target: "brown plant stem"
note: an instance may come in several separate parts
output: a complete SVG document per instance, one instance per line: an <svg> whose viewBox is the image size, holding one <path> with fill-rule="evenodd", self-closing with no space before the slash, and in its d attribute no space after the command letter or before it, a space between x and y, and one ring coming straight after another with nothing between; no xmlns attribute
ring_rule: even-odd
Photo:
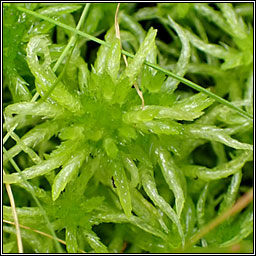
<svg viewBox="0 0 256 256"><path fill-rule="evenodd" d="M47 233L40 231L24 225L20 224L19 223L19 227L24 228L22 229L30 230L34 232L49 238L51 239L55 239L54 237ZM3 219L3 222L8 224L15 225L15 223L14 222ZM58 242L63 244L66 245L66 242L65 241L58 238L57 239ZM80 249L79 250L80 252L85 253L86 253L86 252Z"/></svg>
<svg viewBox="0 0 256 256"><path fill-rule="evenodd" d="M115 14L115 25L116 39L117 37L120 41L121 42L120 30L118 20L118 14L120 6L120 2L119 4L118 2ZM142 91L140 90L136 81L134 83L135 90L136 88L137 93L141 99L142 103L141 107L143 110L144 106L144 99ZM126 67L128 66L128 64L127 60L126 55L122 54ZM120 42L121 51L122 50L122 46Z"/></svg>
<svg viewBox="0 0 256 256"><path fill-rule="evenodd" d="M15 205L15 201L13 195L10 184L6 184L6 190L9 198L12 211L12 213L14 221L13 225L15 225L16 231L17 241L18 251L19 253L23 253L23 247L21 235L19 221L18 222L18 217ZM3 172L5 175L4 169Z"/></svg>
<svg viewBox="0 0 256 256"><path fill-rule="evenodd" d="M200 239L205 236L208 232L212 230L223 222L228 218L236 214L246 207L253 199L253 188L251 188L247 193L240 197L236 203L230 209L226 211L221 215L220 215L213 220L208 224L199 230L196 234L191 237L189 242L187 243L185 247L187 248L193 245Z"/></svg>

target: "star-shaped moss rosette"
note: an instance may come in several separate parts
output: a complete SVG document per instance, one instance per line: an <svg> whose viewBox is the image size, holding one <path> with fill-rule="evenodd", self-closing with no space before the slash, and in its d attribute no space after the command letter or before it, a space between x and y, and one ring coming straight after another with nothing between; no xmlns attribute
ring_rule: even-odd
<svg viewBox="0 0 256 256"><path fill-rule="evenodd" d="M116 37L114 27L109 27L104 39L111 47L103 45L99 48L95 62L90 68L81 55L83 45L81 40L74 40L58 68L54 66L65 49L65 45L55 44L49 34L30 32L30 36L26 37L25 57L29 70L30 76L34 78L35 90L42 98L38 101L30 101L26 98L7 105L4 111L6 128L17 144L8 149L3 159L4 166L10 170L8 161L24 152L32 159L21 173L10 173L3 176L4 183L13 184L29 190L23 178L30 182L56 233L65 230L66 251L75 253L81 249L98 253L119 252L125 240L141 250L152 252L167 252L183 246L188 238L209 219L211 219L230 207L237 197L242 176L242 169L248 161L252 161L252 147L246 138L241 140L241 134L249 134L253 125L245 118L224 106L214 104L214 100L203 93L185 92L178 90L178 81L144 64L145 60L157 64L158 49L156 45L157 30L151 27L146 33L136 20L123 12L120 15L122 28L121 37L135 39L130 33L136 30L140 36L136 43L131 43L136 51L135 57L130 59L126 68L122 62L121 41ZM202 41L167 15L161 14L162 22L167 24L176 34L175 43L180 46L181 52L174 70L179 76L183 76L194 67L190 57L197 48L205 52L207 56L218 58L216 48L206 48L207 43ZM244 230L243 234L249 235L252 209L248 208L244 213L226 225L228 230L234 222L238 223L231 233L217 238L212 235L201 241L207 244L230 244L239 240L239 229ZM17 210L20 221L28 226L47 231L40 208L23 206ZM23 231L23 235L29 246L37 252L54 252L52 241L30 231ZM212 76L217 80L231 69L240 65L246 68L250 64L242 62L232 64L228 56L223 65L216 64L217 73ZM215 156L216 162L206 157L209 164L205 166L197 164L194 155L202 154L201 147L208 143ZM250 112L249 93L239 101L234 101L234 106L244 106ZM136 81L143 93L146 106L141 107L141 101L133 85ZM66 14L70 19L71 13L79 9L77 5L66 4ZM21 139L11 132L13 128L27 130ZM11 219L10 207L4 206L4 218ZM37 12L48 15L52 7L43 7ZM216 211L216 196L220 196L220 209ZM225 152L226 148L234 150L228 159ZM198 68L201 72L207 67L199 63ZM164 5L159 5L159 11L166 12ZM92 14L99 11L99 7L91 10ZM196 11L203 6L195 4ZM58 20L64 19L60 11ZM235 56L239 52L227 51ZM244 75L248 77L250 73L245 70ZM242 49L239 53L249 54ZM137 19L142 16L138 11ZM239 42L237 33L235 42Z"/></svg>

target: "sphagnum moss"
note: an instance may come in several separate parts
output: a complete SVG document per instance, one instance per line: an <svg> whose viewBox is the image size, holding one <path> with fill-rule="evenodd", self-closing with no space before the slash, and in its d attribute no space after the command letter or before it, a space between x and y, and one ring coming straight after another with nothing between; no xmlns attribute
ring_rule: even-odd
<svg viewBox="0 0 256 256"><path fill-rule="evenodd" d="M74 253L83 251L100 253L115 252L137 252L166 253L181 250L198 231L211 220L228 210L234 203L241 192L248 189L251 184L252 138L252 124L251 120L253 99L252 58L252 27L242 19L250 20L250 12L245 12L243 18L235 11L241 7L234 4L217 4L215 10L210 4L158 4L154 6L141 8L135 4L121 4L119 17L121 42L116 36L114 21L116 4L107 3L86 5L80 20L82 4L48 4L44 3L18 4L4 4L4 92L11 92L11 100L6 96L4 113L6 131L3 164L8 173L3 176L3 181L13 187L16 209L21 225L32 228L20 230L25 252L43 253L60 251ZM252 246L253 210L250 204L244 211L224 222L204 236L196 245L197 250L216 250L239 243L241 250L250 251ZM16 252L15 228L4 224L4 252ZM99 48L95 60L86 41L105 31L105 43ZM4 193L4 223L12 223L13 218L8 199ZM162 36L162 28L172 38L171 42L156 43L157 32ZM125 67L120 56L127 51L134 51L134 55ZM91 35L85 39L71 33L78 22L76 29ZM175 77L202 93L183 89ZM141 100L134 87L135 81L144 96L145 106L141 106ZM65 247L61 248L54 243L56 236L64 240ZM49 238L33 231L33 229L52 234ZM139 20L148 20L146 32L141 24ZM171 67L172 73L162 67L155 71L156 66ZM31 96L36 93L42 98L37 101ZM210 87L206 91L195 83ZM17 173L13 171L9 162L15 166ZM93 63L89 68L86 59ZM167 79L165 74L175 74ZM9 135L16 144L10 143ZM36 203L29 197L31 192ZM20 31L13 34L14 27ZM229 103L221 98L228 97ZM227 106L218 105L217 101Z"/></svg>

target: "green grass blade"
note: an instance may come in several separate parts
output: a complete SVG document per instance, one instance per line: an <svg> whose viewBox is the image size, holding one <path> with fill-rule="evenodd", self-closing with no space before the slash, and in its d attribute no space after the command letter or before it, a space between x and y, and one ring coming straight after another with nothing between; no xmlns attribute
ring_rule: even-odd
<svg viewBox="0 0 256 256"><path fill-rule="evenodd" d="M63 60L66 56L70 48L75 44L76 40L76 32L71 38L65 48L58 60L55 64L53 68L54 73L58 68L60 64L61 64ZM80 18L76 28L78 31L81 27L81 26L83 23L88 12L90 5L90 3L87 3Z"/></svg>
<svg viewBox="0 0 256 256"><path fill-rule="evenodd" d="M48 218L44 209L38 199L35 195L35 193L32 186L30 184L24 177L22 173L22 172L18 166L12 158L9 158L7 150L3 147L3 150L5 154L6 154L9 159L9 160L15 169L19 174L22 179L22 181L26 184L29 189L32 196L37 205L41 211L45 220L49 230L54 238L55 245L58 252L58 253L62 253L62 250L60 245L58 241L57 242L57 237L51 223L50 222Z"/></svg>
<svg viewBox="0 0 256 256"><path fill-rule="evenodd" d="M235 106L230 102L224 99L204 88L189 80L179 76L155 64L145 61L144 63L150 67L162 72L169 76L176 79L181 82L196 90L204 93L218 102L225 105L239 113L241 115L247 118L252 121L253 121L253 116L241 109ZM22 7L17 7L17 9L23 12L25 12L38 18L40 18L52 23L63 28L78 34L97 43L110 47L110 44L106 43L106 42L88 34L84 32L78 30L60 22L35 12ZM129 57L133 58L134 56L135 55L129 53L129 52L122 50L122 53Z"/></svg>

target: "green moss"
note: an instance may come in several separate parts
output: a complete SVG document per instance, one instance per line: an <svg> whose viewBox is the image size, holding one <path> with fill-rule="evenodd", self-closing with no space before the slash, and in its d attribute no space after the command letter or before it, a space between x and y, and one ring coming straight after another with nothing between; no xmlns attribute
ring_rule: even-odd
<svg viewBox="0 0 256 256"><path fill-rule="evenodd" d="M253 159L252 131L253 84L252 73L252 24L244 21L251 12L241 10L242 4L215 4L215 9L209 4L161 3L142 7L138 4L121 4L120 15L121 42L115 36L114 16L117 4L56 4L52 3L20 4L4 4L4 82L12 97L12 102L4 97L4 170L3 182L20 189L13 189L20 224L51 234L52 239L28 230L22 229L25 252L50 253L62 252L75 253L84 251L93 253L128 252L170 253L182 250L192 236L206 224L232 206L240 194L251 186L243 176L248 174ZM192 250L204 250L229 251L232 246L239 245L245 251L250 251L252 244L245 240L252 234L252 208L249 204L244 211L229 219L203 237ZM15 228L4 223L4 251L17 252L15 235ZM4 220L13 221L7 194L4 190ZM145 106L141 106L141 100L133 84L137 83L144 96ZM33 195L25 200L16 193L25 190ZM53 236L64 239L66 246L61 248ZM123 52L128 56L128 67L124 63L122 57ZM171 43L160 41L167 34L171 39ZM90 44L89 39L101 44L99 48ZM104 33L105 42L94 37ZM135 55L125 51L136 50ZM80 29L79 35L73 33ZM28 160L18 161L21 157ZM253 8L246 3L246 8Z"/></svg>

